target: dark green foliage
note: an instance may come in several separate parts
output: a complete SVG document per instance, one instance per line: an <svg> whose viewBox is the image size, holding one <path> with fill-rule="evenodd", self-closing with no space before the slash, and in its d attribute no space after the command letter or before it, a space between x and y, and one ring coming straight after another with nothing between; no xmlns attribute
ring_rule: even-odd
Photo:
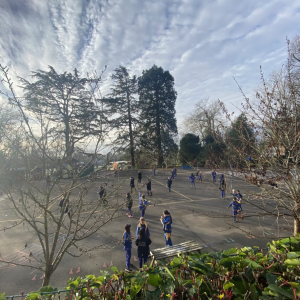
<svg viewBox="0 0 300 300"><path fill-rule="evenodd" d="M100 82L101 78L97 78L89 79L80 77L78 71L75 69L73 74L69 73L58 74L53 67L49 66L49 72L39 70L32 73L32 77L35 81L31 83L26 80L21 78L22 86L25 92L26 109L32 112L37 116L43 117L51 123L52 129L58 139L61 135L64 140L66 157L71 157L74 151L74 147L76 143L89 136L101 134L100 121L100 111L95 103L94 94L95 90Z"/></svg>
<svg viewBox="0 0 300 300"><path fill-rule="evenodd" d="M157 159L157 163L158 167L161 167L164 160L164 155L167 155L169 151L176 151L177 147L174 141L174 138L177 133L177 128L175 114L175 105L177 94L174 88L174 79L170 73L154 65L151 69L144 71L142 75L138 80L138 91L139 95L141 112L140 119L141 123L140 128L140 140L141 146L152 152Z"/></svg>
<svg viewBox="0 0 300 300"><path fill-rule="evenodd" d="M213 136L209 131L205 131L205 135L203 140L202 141L202 145L203 149L202 154L200 158L204 161L205 165L210 168L215 168L221 166L222 162L224 159L225 152L226 146L222 141L222 138L219 136Z"/></svg>
<svg viewBox="0 0 300 300"><path fill-rule="evenodd" d="M137 114L139 110L137 101L135 97L137 93L137 81L136 76L130 77L127 69L123 66L119 66L119 68L115 69L114 74L110 77L114 80L114 84L111 89L111 93L102 101L106 104L108 114L113 116L110 122L112 126L116 131L118 135L116 142L123 145L123 149L129 149L131 160L133 168L135 164L134 156L134 152L135 144L134 138L136 134L134 130L136 126L137 122ZM129 139L129 145L127 144Z"/></svg>
<svg viewBox="0 0 300 300"><path fill-rule="evenodd" d="M70 300L81 297L80 299L180 299L249 299L253 300L260 299L298 299L300 292L299 268L300 264L300 236L296 238L292 237L269 243L265 250L260 250L255 247L234 248L215 253L196 254L183 255L176 257L169 263L162 262L156 267L149 267L135 274L127 274L114 267L108 268L114 274L110 275L108 271L101 271L101 276L88 275L84 278L77 277L69 280L66 295ZM49 297L49 295L42 296L40 291L29 295L28 299Z"/></svg>
<svg viewBox="0 0 300 300"><path fill-rule="evenodd" d="M187 133L180 141L180 148L179 152L180 162L183 164L193 164L193 162L199 158L200 150L201 152L201 147L199 143L199 136L193 135L195 134Z"/></svg>
<svg viewBox="0 0 300 300"><path fill-rule="evenodd" d="M243 114L241 114L232 124L231 128L228 130L226 138L226 142L230 145L239 149L248 155L251 155L252 147L253 149L253 144L255 141L253 129L250 126L247 117Z"/></svg>

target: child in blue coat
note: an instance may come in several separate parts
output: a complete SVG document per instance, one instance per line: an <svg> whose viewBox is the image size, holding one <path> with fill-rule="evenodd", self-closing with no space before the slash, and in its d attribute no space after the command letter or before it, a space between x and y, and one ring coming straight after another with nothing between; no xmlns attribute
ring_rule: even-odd
<svg viewBox="0 0 300 300"><path fill-rule="evenodd" d="M165 238L166 246L172 246L171 234L172 230L171 223L172 225L172 218L170 212L167 210L166 210L162 213L165 215L160 218L161 222L163 225L163 229Z"/></svg>
<svg viewBox="0 0 300 300"><path fill-rule="evenodd" d="M195 186L195 177L193 173L192 173L190 177L189 175L190 183L191 183L191 187L197 188Z"/></svg>
<svg viewBox="0 0 300 300"><path fill-rule="evenodd" d="M132 242L133 237L131 235L131 226L130 224L126 224L122 239L123 239L124 250L126 251L126 267L125 271L127 272L131 272L130 265L131 256Z"/></svg>
<svg viewBox="0 0 300 300"><path fill-rule="evenodd" d="M238 221L236 219L236 217L237 216L239 209L240 211L240 206L238 202L236 197L234 197L232 201L230 203L228 207L228 210L231 206L232 207L233 217L234 222Z"/></svg>
<svg viewBox="0 0 300 300"><path fill-rule="evenodd" d="M145 211L147 207L150 203L150 201L148 201L145 199L145 195L142 195L140 191L139 192L139 208L141 212L141 217L144 217L145 213Z"/></svg>

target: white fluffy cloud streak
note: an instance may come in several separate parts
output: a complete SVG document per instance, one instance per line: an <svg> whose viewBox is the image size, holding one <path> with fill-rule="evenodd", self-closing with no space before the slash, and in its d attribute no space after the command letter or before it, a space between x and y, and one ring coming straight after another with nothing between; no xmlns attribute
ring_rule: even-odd
<svg viewBox="0 0 300 300"><path fill-rule="evenodd" d="M237 107L242 100L232 76L236 77L248 94L259 80L259 64L268 74L273 68L278 68L285 62L286 52L285 37L291 38L300 33L299 17L300 5L297 1L273 0L246 1L226 0L203 1L193 0L164 1L116 0L105 1L89 0L53 0L49 1L31 0L24 1L14 0L0 0L0 54L2 63L11 66L14 81L17 75L28 78L30 71L47 68L49 64L59 72L72 71L75 67L84 73L95 70L99 73L108 65L107 77L120 63L129 68L133 74L140 75L142 71L156 64L171 72L175 79L176 88L178 92L177 117L180 120L191 111L194 104L202 98L210 97L214 99L218 98L228 103L233 102Z"/></svg>

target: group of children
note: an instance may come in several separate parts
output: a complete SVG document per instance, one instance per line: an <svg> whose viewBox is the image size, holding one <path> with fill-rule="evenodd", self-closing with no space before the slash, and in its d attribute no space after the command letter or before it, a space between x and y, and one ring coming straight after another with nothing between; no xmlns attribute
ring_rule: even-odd
<svg viewBox="0 0 300 300"><path fill-rule="evenodd" d="M141 269L143 265L147 263L147 260L150 253L150 247L149 247L152 242L150 238L150 232L147 224L143 216L141 216L136 230L136 239L135 243L137 247L137 253L139 260L139 266ZM130 261L131 261L131 256L132 242L134 238L131 233L131 224L126 224L122 239L123 241L124 249L126 253L126 267L125 271L130 272L132 271L131 267L133 266ZM164 236L165 236L166 246L172 246L171 234L172 228L171 226L172 222L172 218L170 212L167 210L164 211L164 216L161 216L160 220L163 226Z"/></svg>
<svg viewBox="0 0 300 300"><path fill-rule="evenodd" d="M136 238L135 243L137 247L137 253L139 260L139 265L141 269L144 263L145 264L150 253L150 243L151 245L150 232L148 226L144 218L146 209L151 202L146 200L145 195L138 191L139 201L139 208L141 215L136 231ZM232 190L232 200L227 208L232 208L234 223L244 219L244 215L242 211L242 195L239 190ZM134 238L131 234L131 224L126 224L124 233L123 234L123 241L124 249L126 252L126 267L125 271L130 272L132 264L130 263L131 257L132 242ZM171 234L172 228L172 218L169 211L165 209L164 214L165 215L160 218L163 228L166 246L172 246ZM198 179L201 183L203 179L201 171L197 170L196 177L193 173L188 178L190 179L191 187L195 188L195 180ZM221 198L224 199L225 197L226 183L224 174L220 174L220 183L219 188L221 192ZM126 199L128 210L128 217L133 217L132 209L133 201L130 193L127 191ZM167 181L167 185L169 192L171 191L172 181L178 173L175 167L172 171L170 176ZM147 187L147 192L148 196L152 196L151 185L151 180L149 179L146 185ZM213 183L216 183L217 172L214 169L211 174ZM134 178L130 177L130 183L131 191L135 189ZM138 173L138 182L141 183L142 175L140 171Z"/></svg>

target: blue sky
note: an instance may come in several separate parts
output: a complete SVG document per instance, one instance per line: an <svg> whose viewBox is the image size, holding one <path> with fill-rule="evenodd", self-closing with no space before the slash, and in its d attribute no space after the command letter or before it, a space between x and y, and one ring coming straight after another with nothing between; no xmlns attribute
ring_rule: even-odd
<svg viewBox="0 0 300 300"><path fill-rule="evenodd" d="M10 66L12 79L17 82L16 75L27 78L30 72L39 69L46 69L49 64L59 72L72 71L75 67L83 74L96 70L99 74L107 64L107 70L104 77L108 79L112 71L121 64L129 68L132 74L141 75L142 70L151 68L155 64L170 72L175 77L175 87L178 93L176 108L179 128L183 118L191 113L195 104L203 98L220 99L233 109L240 106L242 98L234 81L233 76L237 79L247 95L251 96L260 79L259 66L262 65L265 75L285 64L287 51L286 44L286 37L292 40L300 31L300 1L273 0L107 0L0 0L0 63ZM102 94L106 94L109 81L103 84Z"/></svg>

